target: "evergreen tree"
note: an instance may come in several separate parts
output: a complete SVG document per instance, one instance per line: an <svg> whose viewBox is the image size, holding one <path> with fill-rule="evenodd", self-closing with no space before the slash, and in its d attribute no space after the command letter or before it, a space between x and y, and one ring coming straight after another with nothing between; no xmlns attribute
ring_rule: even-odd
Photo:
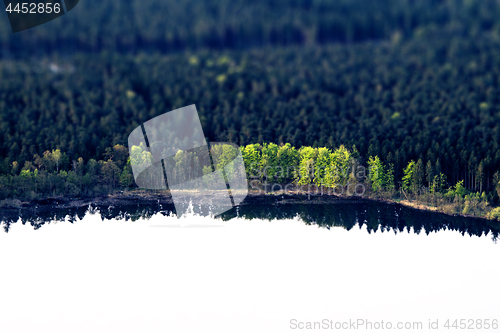
<svg viewBox="0 0 500 333"><path fill-rule="evenodd" d="M402 179L403 185L403 190L409 191L413 190L414 186L414 176L415 162L412 160L403 171L404 175Z"/></svg>
<svg viewBox="0 0 500 333"><path fill-rule="evenodd" d="M414 193L419 193L423 185L424 179L424 167L423 163L421 159L419 159L415 165L412 176L413 176L412 183L412 189Z"/></svg>

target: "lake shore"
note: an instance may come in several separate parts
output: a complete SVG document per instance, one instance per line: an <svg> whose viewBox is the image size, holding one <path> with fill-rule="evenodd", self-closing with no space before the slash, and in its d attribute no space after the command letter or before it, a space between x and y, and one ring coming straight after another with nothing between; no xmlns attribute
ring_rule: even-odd
<svg viewBox="0 0 500 333"><path fill-rule="evenodd" d="M173 207L174 203L168 191L139 190L121 191L106 195L91 197L79 196L75 197L61 196L38 199L27 202L22 202L16 199L9 199L0 201L0 219L7 217L13 218L21 213L48 213L74 209L81 209L91 207L99 208L129 206L150 206L157 205ZM426 205L421 202L406 200L397 200L370 195L356 196L343 196L315 191L305 191L301 189L295 189L285 193L277 192L249 191L248 195L240 205L267 205L308 204L312 205L321 204L350 204L375 202L400 205L414 209L429 211L442 214L491 220L485 217L462 214L449 214L437 207Z"/></svg>
<svg viewBox="0 0 500 333"><path fill-rule="evenodd" d="M133 191L122 191L110 194L93 197L86 197L82 196L72 197L67 197L60 196L33 200L28 202L22 202L17 199L9 199L0 201L0 207L2 210L17 211L21 210L28 211L45 211L76 208L92 206L99 207L141 205L174 205L173 201L168 191L157 191L135 190ZM255 191L249 191L248 195L240 205L257 204L300 204L332 204L353 203L368 202L370 199L358 196L342 197L334 195L324 195L320 196L312 194L293 192L295 193L278 194L270 192L268 193L262 193Z"/></svg>

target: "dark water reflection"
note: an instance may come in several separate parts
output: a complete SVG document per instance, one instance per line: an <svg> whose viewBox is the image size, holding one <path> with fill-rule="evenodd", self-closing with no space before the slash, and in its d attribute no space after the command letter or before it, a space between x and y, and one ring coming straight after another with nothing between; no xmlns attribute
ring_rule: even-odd
<svg viewBox="0 0 500 333"><path fill-rule="evenodd" d="M237 207L215 218L226 221L236 218L273 220L292 219L298 216L306 225L316 225L323 228L342 227L349 230L355 227L361 228L365 225L368 232L408 232L412 231L418 234L423 233L427 234L445 230L459 231L462 235L479 236L477 237L489 236L496 242L500 233L500 222L481 219L460 217L412 209L395 204L367 203L350 203L348 204L305 204L245 205ZM102 220L116 219L126 221L136 221L142 219L147 219L158 213L168 216L174 213L174 206L157 205L145 206L137 206L106 207L94 207L60 210L53 212L28 212L20 209L16 216L9 216L0 212L1 225L7 233L13 223L29 224L37 229L48 223L65 221L73 223L83 218L86 214L100 214Z"/></svg>
<svg viewBox="0 0 500 333"><path fill-rule="evenodd" d="M309 225L317 225L324 228L337 227L342 227L348 230L353 228L366 226L368 232L387 231L399 232L412 231L418 234L422 232L426 234L446 230L458 231L463 235L478 236L478 237L490 235L496 241L500 232L500 222L474 218L468 218L412 209L399 205L375 203L355 204L331 205L311 205L305 204L257 206L246 206L238 207L238 212L232 211L222 215L222 219L227 220L238 215L247 219L289 219L298 215L303 222Z"/></svg>

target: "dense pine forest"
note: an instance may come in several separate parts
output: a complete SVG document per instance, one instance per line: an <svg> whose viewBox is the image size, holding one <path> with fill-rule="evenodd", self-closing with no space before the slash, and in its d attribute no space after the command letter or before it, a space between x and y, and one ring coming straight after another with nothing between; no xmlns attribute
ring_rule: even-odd
<svg viewBox="0 0 500 333"><path fill-rule="evenodd" d="M82 0L70 14L21 34L12 34L6 14L0 25L0 49L3 56L16 58L21 55L81 52L140 52L141 50L167 52L201 49L247 49L256 47L340 43L354 43L403 37L410 38L429 32L452 32L461 36L474 37L483 32L500 32L500 8L497 0L379 0L375 1L359 0L209 0L104 0Z"/></svg>
<svg viewBox="0 0 500 333"><path fill-rule="evenodd" d="M88 194L134 186L127 169L127 137L134 128L152 117L182 106L196 104L205 134L210 141L235 143L243 147L252 144L273 142L280 146L323 148L333 152L341 146L356 149L358 163L368 168L376 160L391 169L395 193L431 193L436 180L443 195L461 183L465 195L484 192L490 205L497 205L500 162L500 4L495 0L399 1L394 0L290 1L146 1L84 1L62 18L18 34L12 34L6 20L0 27L0 198L28 198L65 193ZM16 182L29 172L53 178L47 187L24 187ZM413 167L421 176L416 187L408 182L408 173Z"/></svg>

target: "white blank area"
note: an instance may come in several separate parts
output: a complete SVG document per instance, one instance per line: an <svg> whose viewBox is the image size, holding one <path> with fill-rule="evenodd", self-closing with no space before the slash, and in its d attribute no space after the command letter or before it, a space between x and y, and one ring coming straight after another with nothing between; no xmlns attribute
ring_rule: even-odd
<svg viewBox="0 0 500 333"><path fill-rule="evenodd" d="M499 319L500 244L494 244L489 237L471 237L448 231L426 235L383 233L370 234L356 227L350 231L339 228L328 230L305 225L298 220L268 221L235 219L227 223L197 216L178 220L174 217L165 217L158 214L151 219L136 222L102 221L98 215L89 215L74 224L67 222L46 225L35 231L32 227L14 224L8 234L0 232L0 332L62 332L163 332L297 332L290 328L290 319L305 321L364 319L376 321L424 321L449 318Z"/></svg>

